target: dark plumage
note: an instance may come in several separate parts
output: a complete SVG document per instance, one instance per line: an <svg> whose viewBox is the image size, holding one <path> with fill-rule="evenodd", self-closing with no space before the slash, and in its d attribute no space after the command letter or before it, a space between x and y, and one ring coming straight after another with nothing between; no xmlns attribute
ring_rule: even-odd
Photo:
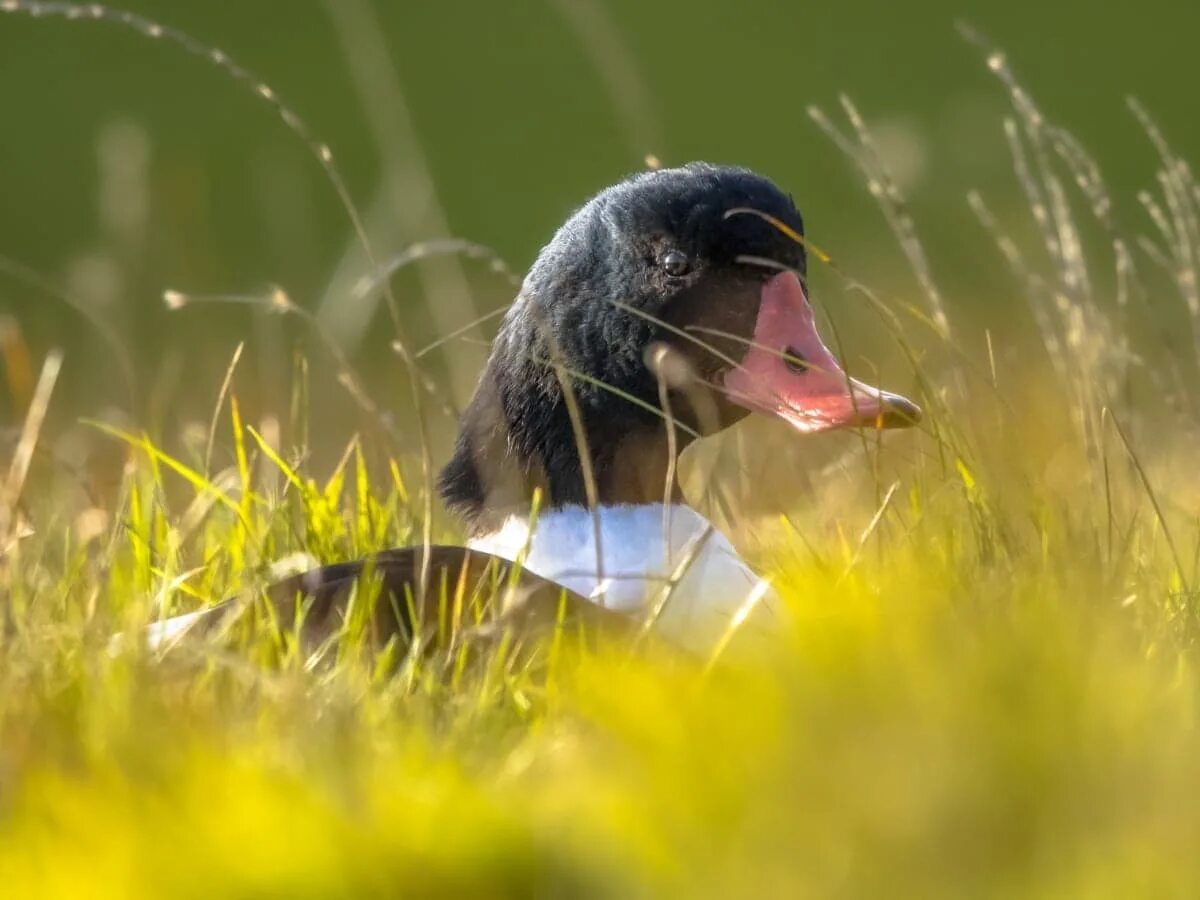
<svg viewBox="0 0 1200 900"><path fill-rule="evenodd" d="M803 234L803 222L791 198L767 179L745 169L696 163L684 167L640 173L597 194L565 223L535 261L512 308L505 317L477 393L465 415L453 457L440 476L442 499L477 533L494 527L505 514L527 506L533 487L543 487L550 507L586 503L585 488L566 396L551 360L557 359L572 381L602 502L647 502L642 486L618 472L623 446L666 463L663 418L620 395L618 391L660 408L659 382L644 360L648 346L664 343L687 361L692 377L669 394L672 415L697 432L723 429L748 413L709 389L729 360L744 357L759 308L759 290L775 269L738 261L743 256L766 258L804 274L806 261L803 247L758 216L726 213L743 206L771 215ZM730 333L742 341L694 332L721 353L713 353L652 319L676 326L710 328ZM654 485L661 500L662 478L638 479ZM682 253L687 271L672 275L679 257ZM679 430L679 447L686 445L690 435Z"/></svg>
<svg viewBox="0 0 1200 900"><path fill-rule="evenodd" d="M444 647L452 641L479 646L490 642L507 628L532 637L552 630L561 622L566 628L622 634L632 631L633 622L526 570L514 579L512 562L458 546L429 546L427 590L419 591L422 548L405 548L383 551L365 559L328 565L284 579L267 589L265 599L271 608L267 618L284 634L299 633L308 651L343 631L348 601L357 584L360 611L356 618L369 646L381 647L394 638L406 646L419 635L425 647ZM237 619L245 608L236 598L214 607L192 631L213 631L231 616Z"/></svg>

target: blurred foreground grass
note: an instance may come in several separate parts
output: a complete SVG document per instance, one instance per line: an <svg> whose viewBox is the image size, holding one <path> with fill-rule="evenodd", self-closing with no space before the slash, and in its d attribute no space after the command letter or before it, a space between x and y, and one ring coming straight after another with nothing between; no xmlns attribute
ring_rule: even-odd
<svg viewBox="0 0 1200 900"><path fill-rule="evenodd" d="M1195 393L1200 197L1190 171L1143 122L1161 152L1160 193L1142 197L1151 231L1125 230L1087 153L1044 119L995 54L988 58L1015 101L1008 134L1037 243L995 234L1014 276L1004 316L1029 306L1034 336L997 338L959 323L936 289L923 248L852 107L841 145L865 173L917 274L917 301L879 302L930 417L919 435L844 437L804 508L779 518L721 516L777 583L789 609L777 645L704 661L609 647L454 675L434 660L304 656L289 646L199 644L158 656L111 635L269 580L271 564L299 553L327 561L415 541L425 497L416 460L392 452L383 433L354 440L333 472L311 470L303 365L285 429L247 426L233 394L219 403L214 436L155 440L105 427L124 464L112 495L89 496L56 461L32 458L54 365L47 368L4 487L2 572L8 620L0 652L0 882L5 896L635 896L1194 896L1200 892L1200 745L1197 659L1200 504ZM982 222L992 227L984 197L971 198Z"/></svg>
<svg viewBox="0 0 1200 900"><path fill-rule="evenodd" d="M736 652L707 672L700 663L607 649L528 668L501 665L455 681L430 660L383 667L354 656L312 664L301 655L204 644L155 658L131 641L114 653L108 636L201 596L218 598L290 548L336 558L411 539L410 507L395 489L355 482L353 461L341 495L300 481L277 494L216 487L234 503L170 499L168 469L134 453L114 527L85 541L53 518L8 551L6 573L13 623L0 662L0 873L6 896L379 896L460 893L479 895L1191 896L1200 884L1197 702L1195 565L1197 474L1185 440L1156 439L1142 463L1164 506L1162 522L1116 436L1093 458L1037 379L1012 415L993 403L954 414L955 441L977 449L943 473L933 453L913 467L866 540L872 505L839 498L780 525L763 550L793 613L776 649L750 658ZM1161 523L1169 522L1188 571L1178 571Z"/></svg>

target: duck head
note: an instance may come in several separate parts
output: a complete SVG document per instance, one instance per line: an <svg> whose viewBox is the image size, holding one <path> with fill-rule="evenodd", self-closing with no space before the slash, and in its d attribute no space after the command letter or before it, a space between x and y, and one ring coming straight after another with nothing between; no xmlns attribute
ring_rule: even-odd
<svg viewBox="0 0 1200 900"><path fill-rule="evenodd" d="M807 260L803 244L785 232L803 235L803 222L791 198L769 180L744 169L697 163L678 168L640 173L599 193L570 217L536 259L502 324L477 391L465 413L455 452L439 479L443 498L475 534L487 530L510 513L526 510L534 488L541 488L550 508L587 503L583 469L570 407L573 400L586 441L600 503L661 502L671 447L676 453L695 437L723 430L752 412L778 417L803 433L848 427L903 427L917 422L921 410L911 401L850 379L819 336L805 286ZM667 421L676 432L668 442Z"/></svg>

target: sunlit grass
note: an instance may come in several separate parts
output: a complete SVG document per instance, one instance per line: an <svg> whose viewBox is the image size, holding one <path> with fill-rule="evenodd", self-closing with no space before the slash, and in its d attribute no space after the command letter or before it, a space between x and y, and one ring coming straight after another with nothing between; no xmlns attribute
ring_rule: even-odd
<svg viewBox="0 0 1200 900"><path fill-rule="evenodd" d="M242 437L223 441L229 470L210 479L134 439L120 507L109 530L84 542L52 526L20 541L7 558L12 617L0 668L0 773L4 788L0 873L8 891L39 896L287 895L362 896L428 892L742 895L1189 894L1200 881L1193 850L1199 837L1195 644L1196 473L1188 461L1186 431L1159 430L1139 458L1165 518L1157 518L1143 481L1115 432L1095 455L1055 402L1037 400L1045 375L1007 393L1020 412L1002 412L998 402L948 403L955 440L980 452L942 465L928 452L902 464L902 484L864 543L872 502L837 495L779 525L763 551L787 601L788 620L777 646L716 665L612 648L560 656L550 668L501 667L453 679L420 662L383 669L355 655L318 664L216 644L155 656L132 640L113 650L109 634L256 582L267 563L301 549L317 558L343 558L411 540L420 503L396 482L374 482L353 446L335 474L314 481L236 422ZM1185 557L1179 571L1163 525ZM872 467L860 458L861 480L869 488ZM269 468L285 469L265 490Z"/></svg>

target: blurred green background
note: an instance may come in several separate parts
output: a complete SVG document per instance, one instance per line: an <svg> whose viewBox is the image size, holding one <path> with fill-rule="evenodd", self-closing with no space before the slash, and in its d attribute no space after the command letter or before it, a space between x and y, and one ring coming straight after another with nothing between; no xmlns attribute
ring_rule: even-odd
<svg viewBox="0 0 1200 900"><path fill-rule="evenodd" d="M1182 74L1200 24L1200 6L1169 0L1102 6L1084 1L787 3L780 0L668 3L621 0L406 3L363 0L202 2L130 0L123 7L184 30L200 42L217 46L265 80L331 148L382 258L422 239L454 234L493 246L520 272L574 205L655 155L668 165L698 158L747 165L773 177L797 197L813 238L852 273L902 297L916 286L859 176L806 115L810 103L834 111L840 91L858 102L909 200L953 315L972 315L995 328L1025 317L997 255L964 201L966 190L979 187L1018 235L1029 223L1001 131L1008 98L953 23L965 18L1006 50L1015 70L1043 107L1092 149L1129 217L1137 216L1136 191L1152 182L1153 152L1123 103L1127 93L1143 99L1185 159L1200 145L1193 86ZM16 323L35 363L53 345L67 353L62 385L73 415L129 414L137 423L171 423L208 414L236 341L249 342L239 385L249 404L276 410L287 403L293 350L309 341L304 324L239 306L204 306L169 313L160 301L164 288L204 294L261 294L275 283L315 315L352 358L382 406L401 408L402 382L385 314L354 298L351 287L368 270L333 189L310 152L251 91L187 52L107 23L0 15L0 257L0 310ZM418 346L507 301L512 287L477 261L426 263L394 281L412 344ZM485 330L428 358L432 374L455 404L465 400L484 354ZM109 325L130 348L137 394L130 398L112 349L78 313L13 273L13 263L33 269ZM330 430L352 424L336 385L316 371L313 395L328 398ZM22 408L10 385L2 409L10 421Z"/></svg>

